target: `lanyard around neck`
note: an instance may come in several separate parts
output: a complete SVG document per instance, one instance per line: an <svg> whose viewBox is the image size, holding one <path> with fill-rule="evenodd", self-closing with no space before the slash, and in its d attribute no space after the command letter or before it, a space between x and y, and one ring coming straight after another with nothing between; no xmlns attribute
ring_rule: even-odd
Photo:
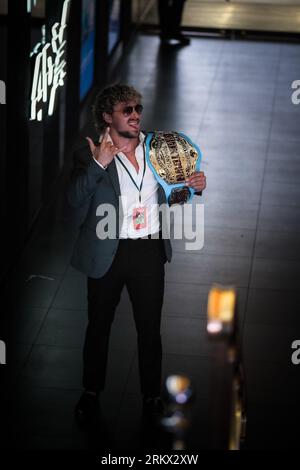
<svg viewBox="0 0 300 470"><path fill-rule="evenodd" d="M116 157L123 167L129 176L135 187L138 189L139 193L139 203L141 203L141 192L144 180L145 170L146 172L146 167L145 148L143 144L143 159L144 165L143 174L141 182L140 187L137 185L135 181L130 172L126 166L122 161L118 155Z"/></svg>

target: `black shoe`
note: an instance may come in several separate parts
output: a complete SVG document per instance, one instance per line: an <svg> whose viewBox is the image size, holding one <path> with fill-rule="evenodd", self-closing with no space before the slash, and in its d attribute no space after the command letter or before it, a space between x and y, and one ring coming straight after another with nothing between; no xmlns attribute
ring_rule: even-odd
<svg viewBox="0 0 300 470"><path fill-rule="evenodd" d="M186 46L190 44L190 39L184 35L180 33L179 33L177 34L176 34L168 36L161 36L161 45L164 46L172 47L179 46Z"/></svg>
<svg viewBox="0 0 300 470"><path fill-rule="evenodd" d="M190 43L190 38L189 38L181 33L177 34L172 38L176 40L180 43L180 44L186 46L184 45L189 45Z"/></svg>
<svg viewBox="0 0 300 470"><path fill-rule="evenodd" d="M100 410L99 403L97 395L92 394L84 392L81 397L75 408L75 416L77 423L81 426L85 426L90 425L96 422L100 414Z"/></svg>
<svg viewBox="0 0 300 470"><path fill-rule="evenodd" d="M143 413L144 417L149 419L155 422L159 422L159 420L163 418L166 414L165 408L163 402L160 397L148 398L144 397L143 402Z"/></svg>

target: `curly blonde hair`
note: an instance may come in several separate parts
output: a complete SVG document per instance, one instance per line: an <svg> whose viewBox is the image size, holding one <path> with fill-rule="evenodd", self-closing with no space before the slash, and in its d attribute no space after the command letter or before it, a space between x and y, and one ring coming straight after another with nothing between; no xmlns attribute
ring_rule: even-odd
<svg viewBox="0 0 300 470"><path fill-rule="evenodd" d="M96 97L95 102L92 108L93 115L95 128L98 133L102 133L107 126L107 124L103 117L103 113L111 114L115 105L121 102L125 103L129 101L134 99L141 100L142 96L134 87L127 85L118 84L107 87L98 93Z"/></svg>

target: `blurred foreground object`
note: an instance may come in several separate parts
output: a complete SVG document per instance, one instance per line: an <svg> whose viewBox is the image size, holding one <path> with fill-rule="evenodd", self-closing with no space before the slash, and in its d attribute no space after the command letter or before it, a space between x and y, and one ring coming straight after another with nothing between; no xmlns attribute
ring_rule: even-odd
<svg viewBox="0 0 300 470"><path fill-rule="evenodd" d="M162 419L161 423L165 430L173 435L173 439L172 450L183 450L187 448L186 443L186 435L191 423L190 408L190 404L193 393L190 379L183 375L170 375L166 380L164 393L167 406L167 416Z"/></svg>
<svg viewBox="0 0 300 470"><path fill-rule="evenodd" d="M214 285L209 292L207 314L207 332L210 340L214 342L213 347L213 359L211 383L210 426L211 449L240 450L245 438L246 426L246 404L243 369L240 346L240 341L238 328L237 297L236 288L229 286Z"/></svg>

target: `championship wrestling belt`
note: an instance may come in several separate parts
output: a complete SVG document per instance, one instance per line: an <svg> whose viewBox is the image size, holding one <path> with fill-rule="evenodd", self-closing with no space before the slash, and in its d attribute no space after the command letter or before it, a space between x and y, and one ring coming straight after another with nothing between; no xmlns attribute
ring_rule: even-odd
<svg viewBox="0 0 300 470"><path fill-rule="evenodd" d="M200 150L187 136L182 133L170 131L155 131L148 133L145 141L146 155L147 162L159 184L163 187L169 205L185 203L192 198L195 192L192 188L186 186L185 180L194 173L200 171L200 166L201 154Z"/></svg>

